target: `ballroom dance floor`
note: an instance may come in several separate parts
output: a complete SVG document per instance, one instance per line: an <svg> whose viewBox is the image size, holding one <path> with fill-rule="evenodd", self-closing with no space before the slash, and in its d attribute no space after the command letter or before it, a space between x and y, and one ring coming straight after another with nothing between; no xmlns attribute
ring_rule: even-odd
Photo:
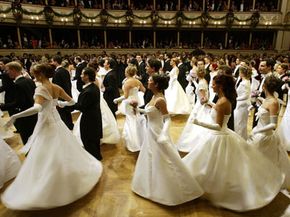
<svg viewBox="0 0 290 217"><path fill-rule="evenodd" d="M131 191L131 182L138 153L131 153L126 150L122 142L115 145L104 144L101 148L103 156L102 162L104 166L104 172L99 182L89 194L77 201L69 205L55 209L38 211L13 211L6 208L0 203L0 217L283 217L290 217L290 198L280 192L272 203L261 209L243 213L239 213L220 208L215 207L207 201L203 199L197 199L181 205L173 207L164 206L150 201L138 196ZM173 116L170 131L173 140L176 141L180 135L187 118L187 116ZM16 135L6 141L15 151L22 147L19 135ZM121 133L124 121L124 116L118 116L118 125ZM74 120L76 120L78 114L74 114ZM288 208L289 215L284 212ZM248 126L252 126L250 120ZM23 161L24 156L20 156ZM0 193L6 188L4 187Z"/></svg>

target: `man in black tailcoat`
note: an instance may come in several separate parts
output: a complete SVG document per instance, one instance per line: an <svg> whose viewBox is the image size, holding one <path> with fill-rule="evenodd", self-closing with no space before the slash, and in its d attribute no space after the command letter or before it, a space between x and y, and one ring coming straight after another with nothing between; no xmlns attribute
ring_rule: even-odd
<svg viewBox="0 0 290 217"><path fill-rule="evenodd" d="M78 102L74 106L75 109L80 110L82 114L80 122L80 131L81 139L83 143L85 149L98 160L102 160L102 156L100 150L100 140L103 136L102 131L102 120L100 106L100 91L94 82L96 75L94 69L87 67L83 69L81 77L84 84L83 88L78 98Z"/></svg>
<svg viewBox="0 0 290 217"><path fill-rule="evenodd" d="M64 68L61 66L62 58L62 57L58 55L54 55L52 59L52 63L56 68L55 73L53 77L52 82L58 85L63 88L66 93L71 97L72 97L71 88L71 84L70 75L68 71ZM57 109L63 121L70 130L72 130L74 125L73 124L71 112L71 108L67 107L63 108L59 108L59 106Z"/></svg>
<svg viewBox="0 0 290 217"><path fill-rule="evenodd" d="M15 90L14 98L9 102L0 105L0 110L7 110L10 116L21 112L33 106L34 102L33 96L34 96L36 86L32 79L26 78L22 75L22 66L17 62L10 62L5 65L5 70L8 74L10 78L14 80L14 92ZM32 134L37 121L37 115L33 115L31 116L25 117L17 119L14 124L21 137L23 143L24 145Z"/></svg>
<svg viewBox="0 0 290 217"><path fill-rule="evenodd" d="M182 87L185 92L185 89L188 84L188 81L186 79L187 74L189 70L185 64L184 63L185 60L184 57L180 57L180 63L178 65L179 72L178 77L177 79L180 84Z"/></svg>
<svg viewBox="0 0 290 217"><path fill-rule="evenodd" d="M76 70L74 80L77 80L76 85L78 91L81 91L84 84L81 78L81 74L83 69L87 66L87 62L84 61L80 56L76 56L74 60L74 61L76 64Z"/></svg>
<svg viewBox="0 0 290 217"><path fill-rule="evenodd" d="M113 102L114 99L119 97L120 95L118 87L118 82L116 73L115 69L116 65L116 61L113 59L106 59L104 65L104 67L107 71L107 73L104 78L103 83L104 88L105 88L103 96L107 103L114 116L116 117L116 115L115 113L118 109L118 105Z"/></svg>

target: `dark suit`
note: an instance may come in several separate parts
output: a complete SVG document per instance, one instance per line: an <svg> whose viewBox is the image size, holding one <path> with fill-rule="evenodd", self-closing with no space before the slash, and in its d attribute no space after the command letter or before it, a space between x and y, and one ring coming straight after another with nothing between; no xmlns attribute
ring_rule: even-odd
<svg viewBox="0 0 290 217"><path fill-rule="evenodd" d="M81 139L86 150L97 159L100 160L103 158L100 152L100 140L102 137L102 120L100 106L100 90L93 82L83 89L78 98L78 102L74 105L75 109L80 110L82 114L80 122L80 131Z"/></svg>
<svg viewBox="0 0 290 217"><path fill-rule="evenodd" d="M16 93L14 89L15 87L15 85L13 81L9 76L7 73L2 72L0 75L0 78L2 82L2 86L0 88L0 93L5 91L4 102L6 104L8 104L14 101ZM11 116L13 112L12 113L8 110L9 115ZM12 108L13 110L15 109L13 108Z"/></svg>
<svg viewBox="0 0 290 217"><path fill-rule="evenodd" d="M53 77L52 82L58 85L63 88L66 93L70 96L72 96L71 91L71 84L70 75L68 71L64 68L62 67L58 67L60 68L57 68ZM62 120L70 130L72 130L74 125L73 124L71 113L71 109L70 107L67 107L63 108L57 108Z"/></svg>
<svg viewBox="0 0 290 217"><path fill-rule="evenodd" d="M83 62L79 63L76 67L76 71L74 80L77 80L76 84L77 88L77 90L81 92L82 88L84 84L81 78L81 74L83 69L87 66L87 63L86 62Z"/></svg>
<svg viewBox="0 0 290 217"><path fill-rule="evenodd" d="M103 96L107 103L114 116L116 117L115 113L118 109L118 105L113 102L114 99L119 97L120 95L118 87L118 84L116 76L116 72L114 70L110 70L105 76L103 81L103 85L105 88L105 90Z"/></svg>
<svg viewBox="0 0 290 217"><path fill-rule="evenodd" d="M34 101L33 97L35 92L35 87L36 89L35 83L30 79L24 77L20 77L15 81L14 90L15 92L14 99L10 102L1 105L1 110L7 110L9 113L9 115L13 115L17 113L19 113L33 106L34 105ZM16 119L15 123L14 124L21 137L23 144L25 144L33 132L35 125L37 121L37 115L34 115L30 116Z"/></svg>
<svg viewBox="0 0 290 217"><path fill-rule="evenodd" d="M208 84L210 83L210 68L209 70L210 66L210 63L205 69L205 76L204 77Z"/></svg>
<svg viewBox="0 0 290 217"><path fill-rule="evenodd" d="M172 70L172 66L170 64L170 59L166 59L164 62L163 72L168 72L166 71L170 72Z"/></svg>
<svg viewBox="0 0 290 217"><path fill-rule="evenodd" d="M141 82L144 86L147 85L148 80L149 76L146 71L146 67L144 62L143 61L139 64L138 65L138 75L141 76Z"/></svg>
<svg viewBox="0 0 290 217"><path fill-rule="evenodd" d="M184 91L187 85L188 85L188 81L186 79L186 74L188 70L188 69L184 63L182 63L182 64L178 66L179 70L178 78L177 79L182 87L183 89Z"/></svg>

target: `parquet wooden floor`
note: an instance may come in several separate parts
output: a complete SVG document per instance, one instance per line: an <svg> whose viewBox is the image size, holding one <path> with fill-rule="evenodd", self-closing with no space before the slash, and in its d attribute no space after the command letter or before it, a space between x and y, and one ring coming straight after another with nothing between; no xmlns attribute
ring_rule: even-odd
<svg viewBox="0 0 290 217"><path fill-rule="evenodd" d="M237 213L224 209L215 207L207 201L202 199L198 199L179 206L169 207L157 204L138 196L131 191L131 181L134 170L135 163L139 153L131 153L126 150L122 142L120 144L114 145L104 144L101 148L103 155L104 172L99 182L91 192L81 199L69 205L55 209L39 211L13 211L6 208L0 203L0 217L282 217L290 217L290 215L283 215L290 203L290 199L281 193L267 206L258 210L242 213ZM178 139L187 118L186 116L174 116L172 119L170 132L174 142ZM16 150L21 147L19 135L16 135L12 138L7 140L8 144ZM120 116L117 118L120 132L123 126L124 117ZM20 157L24 160L24 155ZM76 113L74 118L76 120Z"/></svg>

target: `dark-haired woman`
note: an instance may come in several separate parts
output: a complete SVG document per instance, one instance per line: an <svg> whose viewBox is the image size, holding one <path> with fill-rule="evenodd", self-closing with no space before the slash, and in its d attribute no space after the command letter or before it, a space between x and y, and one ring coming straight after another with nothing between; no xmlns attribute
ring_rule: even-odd
<svg viewBox="0 0 290 217"><path fill-rule="evenodd" d="M230 76L220 74L214 77L212 85L213 89L218 95L219 99L211 111L211 117L212 121L207 123L194 119L193 123L209 129L207 135L199 135L203 138L195 145L190 153L183 158L183 161L202 187L205 192L205 198L211 201L214 205L237 211L244 211L261 208L271 202L279 192L281 186L283 182L283 175L277 167L257 150L249 146L244 139L234 132L228 129L227 125L232 109L232 103L236 99L235 84L234 79Z"/></svg>
<svg viewBox="0 0 290 217"><path fill-rule="evenodd" d="M38 120L33 133L25 147L30 148L29 153L13 183L6 189L1 198L4 205L10 209L19 210L26 210L47 209L68 204L82 197L90 191L98 181L102 173L102 164L96 159L83 149L71 132L62 121L56 108L59 97L67 101L62 101L62 106L67 105L73 105L75 102L66 94L64 90L57 85L51 83L48 79L52 76L53 71L49 65L42 64L33 66L33 71L34 77L42 84L36 88L34 99L35 97L35 102L34 106L20 113L13 115L6 125L11 125L17 118L29 116L38 113Z"/></svg>
<svg viewBox="0 0 290 217"><path fill-rule="evenodd" d="M148 88L153 92L153 96L150 102L146 106L144 110L141 110L147 117L146 129L144 139L138 158L136 165L132 183L132 190L137 194L148 199L162 204L171 206L180 204L194 199L202 195L203 192L199 185L193 178L183 163L176 149L172 143L169 134L170 117L169 117L163 92L168 86L168 82L169 78L162 75L155 74L148 79Z"/></svg>
<svg viewBox="0 0 290 217"><path fill-rule="evenodd" d="M274 93L279 88L280 80L276 76L272 75L267 77L263 85L263 90L265 94L266 98L264 99L262 104L259 108L257 114L258 122L256 127L252 131L253 135L249 138L248 142L255 147L277 166L285 175L285 181L283 187L287 188L290 187L290 160L288 156L287 152L280 139L279 135L274 131L277 125L279 110L279 103L277 98Z"/></svg>

